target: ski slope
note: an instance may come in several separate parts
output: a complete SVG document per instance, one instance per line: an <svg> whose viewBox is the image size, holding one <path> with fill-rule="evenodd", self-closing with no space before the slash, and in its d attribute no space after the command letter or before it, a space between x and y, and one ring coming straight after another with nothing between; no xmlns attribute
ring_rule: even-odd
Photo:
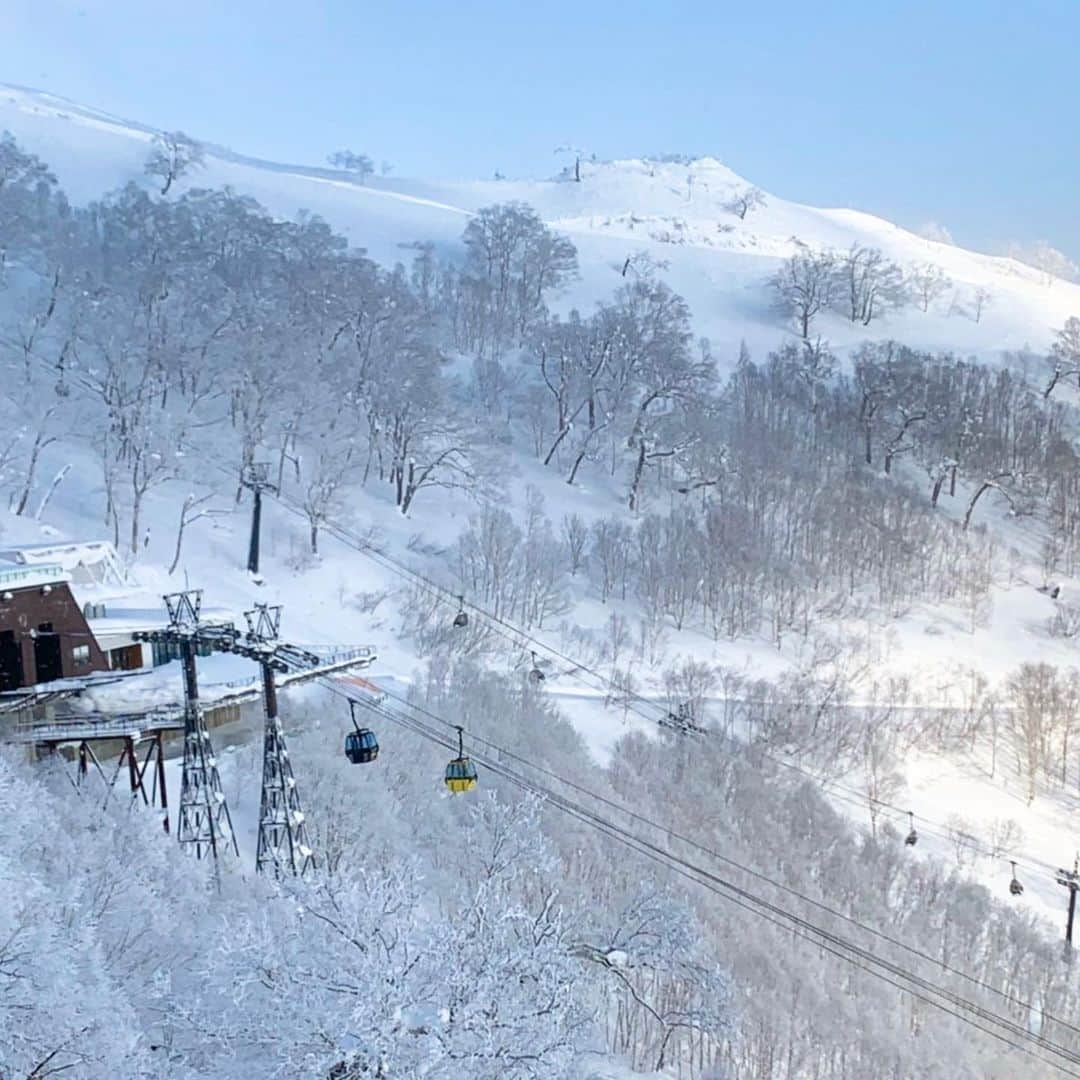
<svg viewBox="0 0 1080 1080"><path fill-rule="evenodd" d="M485 205L516 200L530 204L547 223L569 235L578 248L582 276L561 302L587 311L616 287L626 257L642 250L669 264L663 276L690 303L698 332L711 340L718 360L733 362L743 339L758 358L784 334L763 283L798 240L813 247L848 249L853 243L877 248L906 267L932 263L946 271L955 287L926 314L914 307L863 327L834 314L821 318L817 330L839 350L871 337L894 337L914 347L970 353L991 361L1005 350L1044 350L1066 318L1080 311L1080 286L1053 278L1009 258L980 254L917 236L883 219L852 209L818 209L766 194L766 205L742 220L723 206L749 182L712 157L681 164L634 160L582 165L582 180L426 180L371 178L363 185L348 174L332 169L274 163L207 145L205 166L179 181L174 189L227 186L260 202L275 215L290 218L302 210L318 214L381 263L409 262L414 242L431 242L444 252L456 252L469 215ZM0 126L50 165L70 198L80 204L131 181L149 186L142 169L156 130L37 91L0 84ZM977 289L989 291L989 305L978 322L967 312Z"/></svg>

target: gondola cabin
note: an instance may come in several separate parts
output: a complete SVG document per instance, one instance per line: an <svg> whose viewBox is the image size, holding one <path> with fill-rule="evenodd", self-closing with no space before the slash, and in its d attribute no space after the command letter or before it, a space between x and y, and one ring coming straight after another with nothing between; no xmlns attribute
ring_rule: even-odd
<svg viewBox="0 0 1080 1080"><path fill-rule="evenodd" d="M447 764L444 776L444 784L451 793L462 793L475 789L478 782L477 771L469 758L464 755L463 742L463 728L459 725L456 730L458 735L458 756Z"/></svg>
<svg viewBox="0 0 1080 1080"><path fill-rule="evenodd" d="M345 755L351 764L370 763L377 758L379 751L378 741L373 731L365 728L347 733L345 740Z"/></svg>
<svg viewBox="0 0 1080 1080"><path fill-rule="evenodd" d="M453 793L461 793L476 789L478 781L476 768L467 757L453 759L446 767L444 782L447 789Z"/></svg>

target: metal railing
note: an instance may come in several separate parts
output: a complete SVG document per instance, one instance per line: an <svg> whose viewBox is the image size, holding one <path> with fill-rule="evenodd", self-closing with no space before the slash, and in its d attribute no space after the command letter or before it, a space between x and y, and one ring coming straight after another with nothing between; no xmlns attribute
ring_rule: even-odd
<svg viewBox="0 0 1080 1080"><path fill-rule="evenodd" d="M7 585L17 585L21 581L25 582L29 578L46 578L58 581L66 580L68 575L62 566L52 564L21 566L9 569L0 569L0 587Z"/></svg>
<svg viewBox="0 0 1080 1080"><path fill-rule="evenodd" d="M23 743L49 743L127 737L143 732L183 728L183 705L177 701L142 712L71 714L58 717L35 717L26 710L0 716L0 742ZM327 649L323 662L314 668L292 672L279 678L278 685L283 689L335 671L356 666L368 666L378 658L372 646ZM257 700L261 695L261 685L258 679L240 682L215 684L206 688L209 694L215 690L232 691L203 699L202 710L207 714Z"/></svg>

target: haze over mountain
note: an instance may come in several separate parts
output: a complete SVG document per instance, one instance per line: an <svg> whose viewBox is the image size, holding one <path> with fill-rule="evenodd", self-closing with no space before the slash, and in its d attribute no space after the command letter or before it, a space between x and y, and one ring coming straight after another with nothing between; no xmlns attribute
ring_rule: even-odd
<svg viewBox="0 0 1080 1080"><path fill-rule="evenodd" d="M840 349L868 337L894 337L914 347L976 352L986 357L1027 347L1044 352L1057 329L1080 308L1080 287L1009 258L976 253L924 238L856 209L818 209L769 196L742 220L727 207L733 195L753 185L716 160L583 162L581 184L565 180L451 180L368 177L363 183L339 170L262 161L222 148L206 146L206 165L184 177L176 189L228 186L288 219L305 210L319 215L380 263L408 262L411 242L434 242L445 252L458 251L465 219L482 206L515 200L530 204L547 224L571 237L580 252L581 276L558 302L587 309L611 291L627 257L640 249L671 265L664 278L690 302L697 331L711 339L719 362L733 361L744 339L756 352L776 345L777 320L765 281L798 242L845 252L854 244L877 249L906 268L929 264L940 266L953 282L929 313L906 311L865 328L827 315L817 330ZM50 165L73 201L87 201L131 181L145 182L143 166L156 131L150 126L113 117L42 92L9 86L0 91L0 125ZM978 324L971 313L979 289L989 294Z"/></svg>

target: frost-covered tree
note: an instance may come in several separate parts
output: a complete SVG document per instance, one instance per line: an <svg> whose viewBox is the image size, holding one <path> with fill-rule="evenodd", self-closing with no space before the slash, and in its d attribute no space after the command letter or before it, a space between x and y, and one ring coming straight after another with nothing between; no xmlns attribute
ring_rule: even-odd
<svg viewBox="0 0 1080 1080"><path fill-rule="evenodd" d="M1080 273L1080 267L1064 253L1054 247L1043 239L1030 245L1010 244L1008 250L1009 256L1024 264L1040 271L1044 276L1045 283L1049 286L1056 280L1075 281Z"/></svg>
<svg viewBox="0 0 1080 1080"><path fill-rule="evenodd" d="M910 271L908 280L911 288L919 303L920 308L923 312L927 312L932 304L947 292L952 285L952 281L940 266L932 263L925 263L915 267Z"/></svg>
<svg viewBox="0 0 1080 1080"><path fill-rule="evenodd" d="M1062 329L1057 332L1048 357L1048 361L1052 368L1050 377L1043 396L1047 399L1061 380L1080 376L1080 318L1074 316L1067 319Z"/></svg>
<svg viewBox="0 0 1080 1080"><path fill-rule="evenodd" d="M352 173L360 178L361 184L374 172L375 168L372 158L366 154L359 153L349 150L339 150L328 156L327 163L334 167Z"/></svg>
<svg viewBox="0 0 1080 1080"><path fill-rule="evenodd" d="M509 345L522 342L528 333L544 317L546 296L569 281L577 272L576 250L571 242L548 228L531 207L521 203L509 203L482 208L465 228L464 239L467 253L466 282L480 306L481 324L478 328L480 350L496 356Z"/></svg>
<svg viewBox="0 0 1080 1080"><path fill-rule="evenodd" d="M766 203L766 198L764 194L758 187L749 186L737 190L728 201L724 203L724 209L735 214L741 219L745 219L747 214L764 207Z"/></svg>
<svg viewBox="0 0 1080 1080"><path fill-rule="evenodd" d="M160 133L154 136L150 152L144 167L146 175L158 177L162 181L161 196L167 195L174 183L191 171L203 165L205 156L202 146L195 140L180 131Z"/></svg>
<svg viewBox="0 0 1080 1080"><path fill-rule="evenodd" d="M775 294L778 309L787 317L793 319L802 338L808 340L814 319L830 306L836 293L836 258L832 252L815 250L797 239L794 242L795 252L767 282Z"/></svg>
<svg viewBox="0 0 1080 1080"><path fill-rule="evenodd" d="M906 302L907 292L901 269L896 263L888 261L880 250L865 247L855 243L840 259L837 269L847 312L852 322L859 322L868 327L874 318L893 308L901 307Z"/></svg>

